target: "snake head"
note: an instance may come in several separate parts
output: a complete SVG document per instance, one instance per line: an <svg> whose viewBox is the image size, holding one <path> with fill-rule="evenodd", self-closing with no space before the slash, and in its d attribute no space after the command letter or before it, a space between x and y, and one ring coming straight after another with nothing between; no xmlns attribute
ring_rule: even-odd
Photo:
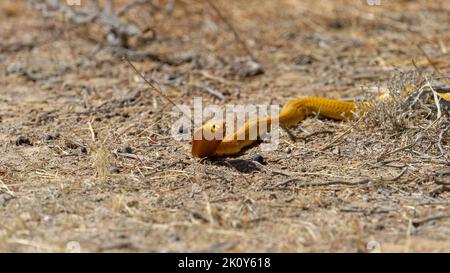
<svg viewBox="0 0 450 273"><path fill-rule="evenodd" d="M288 126L292 126L297 124L303 120L304 120L307 114L306 112L307 110L305 106L304 105L304 100L300 99L296 100L292 100L285 104L281 110L279 117L279 121L284 125Z"/></svg>
<svg viewBox="0 0 450 273"><path fill-rule="evenodd" d="M192 156L201 158L214 156L216 151L218 147L221 143L225 135L225 123L216 123L206 124L194 131L192 142Z"/></svg>

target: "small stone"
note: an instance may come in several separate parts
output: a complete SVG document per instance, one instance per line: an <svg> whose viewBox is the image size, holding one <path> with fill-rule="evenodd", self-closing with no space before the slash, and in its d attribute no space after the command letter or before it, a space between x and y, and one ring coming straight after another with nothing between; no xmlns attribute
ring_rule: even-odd
<svg viewBox="0 0 450 273"><path fill-rule="evenodd" d="M261 164L264 164L264 159L261 155L257 154L254 155L250 158L252 159L250 160L255 161Z"/></svg>
<svg viewBox="0 0 450 273"><path fill-rule="evenodd" d="M249 58L240 58L235 61L231 66L230 72L235 75L241 78L251 77L265 73L264 72L264 71L259 63L256 62Z"/></svg>
<svg viewBox="0 0 450 273"><path fill-rule="evenodd" d="M184 126L182 124L178 129L178 133L180 134L184 134L185 132Z"/></svg>
<svg viewBox="0 0 450 273"><path fill-rule="evenodd" d="M129 154L133 153L133 150L129 144L125 144L122 149L123 154L124 153L128 153Z"/></svg>
<svg viewBox="0 0 450 273"><path fill-rule="evenodd" d="M259 63L252 61L248 61L244 66L244 68L240 71L241 76L248 77L250 77L258 75L265 73Z"/></svg>
<svg viewBox="0 0 450 273"><path fill-rule="evenodd" d="M0 208L6 206L8 202L14 198L15 197L11 195L6 193L0 193Z"/></svg>
<svg viewBox="0 0 450 273"><path fill-rule="evenodd" d="M376 231L380 231L385 229L385 226L381 224L377 225L376 224L375 229Z"/></svg>
<svg viewBox="0 0 450 273"><path fill-rule="evenodd" d="M83 145L79 145L79 149L81 153L86 154L87 152L87 148Z"/></svg>
<svg viewBox="0 0 450 273"><path fill-rule="evenodd" d="M339 147L335 147L332 151L333 154L338 155L340 154L340 150Z"/></svg>
<svg viewBox="0 0 450 273"><path fill-rule="evenodd" d="M134 200L127 202L127 206L130 207L138 208L139 204L139 201L135 200Z"/></svg>
<svg viewBox="0 0 450 273"><path fill-rule="evenodd" d="M17 138L15 142L17 146L24 145L31 145L31 142L29 138L25 136L21 136L17 137Z"/></svg>
<svg viewBox="0 0 450 273"><path fill-rule="evenodd" d="M45 135L45 140L49 141L50 140L54 140L58 138L60 137L58 136L60 136L58 132L55 132L51 133Z"/></svg>
<svg viewBox="0 0 450 273"><path fill-rule="evenodd" d="M116 113L107 113L107 115L106 113L104 117L107 119L110 119L116 116Z"/></svg>
<svg viewBox="0 0 450 273"><path fill-rule="evenodd" d="M238 229L242 228L242 222L239 220L231 220L230 223L233 228Z"/></svg>
<svg viewBox="0 0 450 273"><path fill-rule="evenodd" d="M112 174L116 174L120 173L120 169L118 167L114 166L113 165L110 169L110 173Z"/></svg>
<svg viewBox="0 0 450 273"><path fill-rule="evenodd" d="M293 151L292 150L290 147L287 147L285 150L286 153L289 154Z"/></svg>

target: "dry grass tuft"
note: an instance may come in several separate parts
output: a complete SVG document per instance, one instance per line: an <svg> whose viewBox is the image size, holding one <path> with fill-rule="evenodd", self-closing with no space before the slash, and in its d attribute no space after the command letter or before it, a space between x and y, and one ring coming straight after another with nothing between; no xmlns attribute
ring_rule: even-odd
<svg viewBox="0 0 450 273"><path fill-rule="evenodd" d="M110 166L111 158L110 152L104 144L100 144L100 145L95 152L94 165L96 169L97 173L97 177L104 181L106 180L109 174L109 170Z"/></svg>
<svg viewBox="0 0 450 273"><path fill-rule="evenodd" d="M413 71L399 72L393 75L387 85L387 91L389 96L381 100L374 99L374 111L370 111L366 114L365 123L369 126L375 128L379 128L389 133L400 133L415 127L421 120L429 118L430 115L435 115L431 111L427 102L430 98L429 93L423 93L424 80Z"/></svg>
<svg viewBox="0 0 450 273"><path fill-rule="evenodd" d="M438 106L435 102L431 88L426 78L414 71L408 71L395 73L387 84L387 91L389 96L382 100L374 99L372 94L373 106L373 111L367 111L364 117L365 126L364 130L372 130L380 132L384 136L384 141L388 141L391 139L400 140L407 143L395 151L410 150L414 153L423 156L435 156L448 158L448 154L442 147L442 141L446 138L449 125L448 115L439 115Z"/></svg>

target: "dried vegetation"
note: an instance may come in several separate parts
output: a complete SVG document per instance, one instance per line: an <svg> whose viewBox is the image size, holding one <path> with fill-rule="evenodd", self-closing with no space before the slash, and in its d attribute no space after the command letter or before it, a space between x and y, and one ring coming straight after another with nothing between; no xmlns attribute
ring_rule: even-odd
<svg viewBox="0 0 450 273"><path fill-rule="evenodd" d="M49 0L18 1L6 0L0 2L0 87L0 251L65 251L69 242L78 241L82 251L359 251L372 251L373 241L384 251L450 251L449 126L448 108L432 91L449 87L450 56L449 1L382 1L381 6L370 6L364 1L343 0L217 1L158 0L138 1L82 1L82 7L67 7L63 1ZM203 96L204 104L283 103L293 98L313 95L344 99L371 98L388 89L393 100L376 102L375 109L357 121L344 123L311 118L292 130L295 142L282 130L281 143L276 151L266 153L255 146L239 157L216 160L197 160L190 157L190 143L177 141L170 137L171 126L176 120L167 102L151 90L120 57L127 56L147 78L159 82L164 93L177 103L192 105L194 96Z"/></svg>

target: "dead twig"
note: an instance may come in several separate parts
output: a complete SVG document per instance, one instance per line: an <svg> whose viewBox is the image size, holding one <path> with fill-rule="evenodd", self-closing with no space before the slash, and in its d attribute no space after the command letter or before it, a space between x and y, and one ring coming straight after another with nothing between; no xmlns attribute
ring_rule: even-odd
<svg viewBox="0 0 450 273"><path fill-rule="evenodd" d="M152 0L137 0L126 4L126 5L119 10L117 12L117 16L120 17L124 16L126 13L132 9L142 5L148 5L154 8L154 6L152 2Z"/></svg>
<svg viewBox="0 0 450 273"><path fill-rule="evenodd" d="M385 178L381 177L381 180L384 181L395 181L399 179L405 174L408 169L406 166L397 176L390 178Z"/></svg>
<svg viewBox="0 0 450 273"><path fill-rule="evenodd" d="M383 154L379 157L379 161L380 160L385 157L411 148L415 145L425 136L425 132L426 132L438 122L443 116L441 116L434 121L416 136L415 140L411 143L407 145L394 150Z"/></svg>
<svg viewBox="0 0 450 273"><path fill-rule="evenodd" d="M96 140L96 134L92 126L92 122L90 120L88 123L88 128L91 134L91 138L94 143Z"/></svg>
<svg viewBox="0 0 450 273"><path fill-rule="evenodd" d="M207 91L210 94L216 97L220 100L223 101L225 100L225 96L220 92L204 84L194 84L193 86L200 89Z"/></svg>
<svg viewBox="0 0 450 273"><path fill-rule="evenodd" d="M437 66L433 61L427 52L423 49L421 45L417 45L417 46L422 53L426 58L428 62L432 67L434 71L440 74L441 74L441 72Z"/></svg>
<svg viewBox="0 0 450 273"><path fill-rule="evenodd" d="M446 214L442 215L439 215L433 216L426 218L418 220L413 220L412 222L413 226L417 228L418 227L429 222L433 221L440 220L448 218L450 218L450 214Z"/></svg>
<svg viewBox="0 0 450 273"><path fill-rule="evenodd" d="M447 133L450 128L450 126L449 124L446 128L439 133L439 136L437 141L436 144L441 153L441 156L445 156L446 154L443 147L442 146L443 136Z"/></svg>
<svg viewBox="0 0 450 273"><path fill-rule="evenodd" d="M334 144L344 137L346 135L353 129L362 121L364 116L361 116L356 122L345 131L337 137L331 141L331 142L320 149L322 151L326 150L334 146Z"/></svg>
<svg viewBox="0 0 450 273"><path fill-rule="evenodd" d="M0 192L4 192L8 194L13 197L15 197L15 196L14 192L10 190L8 186L1 180L0 181Z"/></svg>
<svg viewBox="0 0 450 273"><path fill-rule="evenodd" d="M445 192L449 192L450 190L450 184L446 184L448 185L441 185L435 188L430 192L430 196L435 197L436 197L441 194Z"/></svg>
<svg viewBox="0 0 450 273"><path fill-rule="evenodd" d="M154 83L157 85L155 85L146 78L145 77L144 75L140 73L134 65L128 58L124 57L123 60L127 62L137 75L141 77L142 80L150 86L152 90L169 102L169 103L178 108L179 108L180 111L183 112L173 100L162 92L157 82Z"/></svg>
<svg viewBox="0 0 450 273"><path fill-rule="evenodd" d="M433 96L437 110L437 116L439 119L442 115L442 113L440 105L440 99L437 94L435 90L433 88L430 82L428 81L427 80L427 84L429 88L430 88L433 95Z"/></svg>
<svg viewBox="0 0 450 273"><path fill-rule="evenodd" d="M347 185L351 186L365 184L369 183L371 181L367 178L365 178L358 181L351 181L339 180L335 181L317 182L312 182L299 184L296 186L304 188L305 187L322 186L339 185ZM271 190L279 188L281 186L294 182L301 181L301 179L299 178L291 178L277 184L272 187L266 189L271 189Z"/></svg>
<svg viewBox="0 0 450 273"><path fill-rule="evenodd" d="M178 58L172 59L153 52L142 52L119 46L104 45L99 48L96 52L103 50L112 54L127 58L132 61L140 62L148 60L171 66L178 66L192 61L194 57L188 56L184 58Z"/></svg>

